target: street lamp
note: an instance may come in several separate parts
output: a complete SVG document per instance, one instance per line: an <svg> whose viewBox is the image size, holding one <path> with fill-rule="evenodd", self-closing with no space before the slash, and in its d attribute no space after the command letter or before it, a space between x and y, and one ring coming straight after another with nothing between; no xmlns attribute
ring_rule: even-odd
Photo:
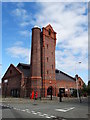
<svg viewBox="0 0 90 120"><path fill-rule="evenodd" d="M76 74L76 82L77 92L77 96L79 100L79 96L78 87L78 76ZM81 64L81 61L79 61L78 64Z"/></svg>
<svg viewBox="0 0 90 120"><path fill-rule="evenodd" d="M42 83L40 79L40 101L42 96L41 93L42 95Z"/></svg>

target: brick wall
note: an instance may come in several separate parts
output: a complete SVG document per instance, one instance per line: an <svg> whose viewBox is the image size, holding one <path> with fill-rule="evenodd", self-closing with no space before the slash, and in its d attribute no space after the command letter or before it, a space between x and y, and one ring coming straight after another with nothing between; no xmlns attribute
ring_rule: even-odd
<svg viewBox="0 0 90 120"><path fill-rule="evenodd" d="M43 33L42 37L43 35L42 39L43 43L42 48L42 72L43 86L43 96L47 96L47 90L50 85L51 87L50 81L52 84L55 83L54 85L56 85L55 72L55 53L56 39L56 34L50 25L49 25L47 26L44 28L43 27L42 35Z"/></svg>
<svg viewBox="0 0 90 120"><path fill-rule="evenodd" d="M20 90L21 86L21 82L22 74L18 71L16 69L13 65L10 65L10 66L6 72L2 80L2 95L5 95L5 91L8 97L9 96L11 95L11 91L12 89L16 89ZM8 80L7 84L6 82L5 84L5 80Z"/></svg>
<svg viewBox="0 0 90 120"><path fill-rule="evenodd" d="M32 41L31 56L31 79L30 77L31 81L31 91L34 90L34 92L38 91L38 98L40 95L41 81L41 46L40 41L41 43L40 38L41 40L40 36L41 32L40 28L36 27L32 29Z"/></svg>
<svg viewBox="0 0 90 120"><path fill-rule="evenodd" d="M76 82L74 81L70 82L72 81L61 80L57 80L57 93L59 93L59 88L65 88L69 94L70 92L70 88L72 88L76 89Z"/></svg>

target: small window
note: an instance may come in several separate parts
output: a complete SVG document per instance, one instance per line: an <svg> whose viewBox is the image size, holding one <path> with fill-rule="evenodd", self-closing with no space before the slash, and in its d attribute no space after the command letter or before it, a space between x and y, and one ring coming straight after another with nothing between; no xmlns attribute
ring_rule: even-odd
<svg viewBox="0 0 90 120"><path fill-rule="evenodd" d="M48 43L47 45L47 50L48 48Z"/></svg>
<svg viewBox="0 0 90 120"><path fill-rule="evenodd" d="M53 70L53 66L52 64L52 68Z"/></svg>
<svg viewBox="0 0 90 120"><path fill-rule="evenodd" d="M79 86L81 86L81 81L79 81Z"/></svg>
<svg viewBox="0 0 90 120"><path fill-rule="evenodd" d="M50 28L48 33L50 34L48 35L51 35L51 31Z"/></svg>
<svg viewBox="0 0 90 120"><path fill-rule="evenodd" d="M10 70L10 74L12 74L12 70Z"/></svg>
<svg viewBox="0 0 90 120"><path fill-rule="evenodd" d="M47 58L47 63L48 61L48 56Z"/></svg>
<svg viewBox="0 0 90 120"><path fill-rule="evenodd" d="M47 71L47 75L49 73L48 69Z"/></svg>

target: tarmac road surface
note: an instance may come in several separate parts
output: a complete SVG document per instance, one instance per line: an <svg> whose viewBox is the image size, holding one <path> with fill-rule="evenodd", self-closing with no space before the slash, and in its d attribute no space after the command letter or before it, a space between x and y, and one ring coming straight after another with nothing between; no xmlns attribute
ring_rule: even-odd
<svg viewBox="0 0 90 120"><path fill-rule="evenodd" d="M84 98L81 104L77 99L73 100L68 100L61 102L60 102L56 100L56 101L51 100L53 101L47 100L32 100L32 101L28 99L11 99L9 101L9 97L8 99L4 99L1 105L1 102L0 104L0 108L2 108L2 118L40 118L38 119L42 118L53 119L62 120L66 120L71 118L75 118L77 120L79 117L81 120L86 119L84 120L88 119L89 114L88 111L88 102L87 98Z"/></svg>

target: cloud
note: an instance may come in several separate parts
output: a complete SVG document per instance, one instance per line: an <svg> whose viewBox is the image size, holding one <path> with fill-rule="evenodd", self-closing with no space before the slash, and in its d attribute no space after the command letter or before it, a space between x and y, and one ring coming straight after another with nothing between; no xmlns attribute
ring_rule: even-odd
<svg viewBox="0 0 90 120"><path fill-rule="evenodd" d="M20 19L25 20L26 18L27 20L29 16L28 15L26 10L22 8L16 8L16 9L12 11L12 15L14 15L18 17L20 17Z"/></svg>
<svg viewBox="0 0 90 120"><path fill-rule="evenodd" d="M23 42L22 41L18 41L13 45L15 46L19 46L23 45Z"/></svg>
<svg viewBox="0 0 90 120"><path fill-rule="evenodd" d="M20 59L24 59L26 61L24 62L30 63L30 53L31 53L30 49L23 47L21 45L22 42L18 41L20 42L18 42L11 47L10 47L6 49L7 55L8 53L11 57Z"/></svg>
<svg viewBox="0 0 90 120"><path fill-rule="evenodd" d="M24 27L28 26L36 24L35 23L34 17L35 18L31 10L28 12L24 7L24 3L18 3L17 2L16 7L11 13L15 18L16 19L19 21L18 24L20 27ZM30 3L29 2L29 4L30 4Z"/></svg>
<svg viewBox="0 0 90 120"><path fill-rule="evenodd" d="M20 2L18 2L17 5L17 7L21 8L24 7L24 3Z"/></svg>
<svg viewBox="0 0 90 120"><path fill-rule="evenodd" d="M75 65L77 63L80 61L82 62L79 69L83 72L85 69L87 72L88 68L88 28L88 19L87 10L88 8L87 3L83 3L75 2L77 3L69 2L61 2L56 3L50 2L41 2L35 4L40 6L40 11L38 12L36 11L33 15L31 10L28 14L28 11L24 8L16 8L14 14L22 20L19 23L20 26L23 27L31 25L36 25L42 27L48 25L46 24L51 24L54 29L57 33L56 56L56 67L61 70L63 70L70 73L70 72L74 71ZM27 35L27 32L22 30L20 34L25 35ZM84 76L88 76L86 75L84 74Z"/></svg>
<svg viewBox="0 0 90 120"><path fill-rule="evenodd" d="M36 20L36 25L46 26L49 22L53 27L54 29L57 33L56 56L56 67L59 69L71 74L74 73L75 73L75 64L79 62L80 61L82 62L81 65L77 65L78 72L79 74L81 70L82 74L85 70L88 71L88 21L87 8L87 4L85 3L48 3L41 3L42 8L40 12L36 15L35 15L37 19ZM88 77L88 74L85 73L80 77L84 78L82 77L86 78L87 81Z"/></svg>
<svg viewBox="0 0 90 120"><path fill-rule="evenodd" d="M22 27L27 26L31 23L29 22L23 21L25 22L21 22L20 25Z"/></svg>
<svg viewBox="0 0 90 120"><path fill-rule="evenodd" d="M26 37L30 36L30 32L27 30L22 30L24 31L19 31L19 32L22 36Z"/></svg>
<svg viewBox="0 0 90 120"><path fill-rule="evenodd" d="M85 13L87 9L87 4L83 3L51 3L41 3L42 8L41 12L38 13L36 17L37 17L36 24L39 25L44 26L48 24L49 23L51 24L57 33L57 45L58 49L62 49L71 53L72 55L72 59L73 57L75 58L76 56L73 55L76 54L81 54L78 57L81 58L81 56L86 58L86 57L88 53L88 30L87 32L88 24L88 18L87 13ZM67 60L70 61L71 61L71 58ZM75 61L75 59L74 58L74 63ZM72 61L73 63L73 60Z"/></svg>

